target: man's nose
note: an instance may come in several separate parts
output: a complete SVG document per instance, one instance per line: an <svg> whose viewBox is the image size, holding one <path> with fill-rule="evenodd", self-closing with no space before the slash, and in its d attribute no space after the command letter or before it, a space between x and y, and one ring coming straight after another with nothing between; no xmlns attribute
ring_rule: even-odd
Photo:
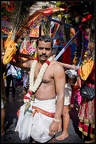
<svg viewBox="0 0 96 144"><path fill-rule="evenodd" d="M42 53L46 53L46 50L44 49L43 48Z"/></svg>

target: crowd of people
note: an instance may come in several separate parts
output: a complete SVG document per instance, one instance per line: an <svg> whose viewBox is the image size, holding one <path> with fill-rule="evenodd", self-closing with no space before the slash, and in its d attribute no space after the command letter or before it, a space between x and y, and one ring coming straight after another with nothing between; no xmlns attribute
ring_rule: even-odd
<svg viewBox="0 0 96 144"><path fill-rule="evenodd" d="M68 64L53 60L56 55L52 52L53 40L50 36L45 35L38 37L36 44L37 58L25 62L21 61L22 62L17 62L11 61L6 67L7 71L6 78L7 83L6 92L6 98L9 99L9 93L10 83L12 79L12 97L14 100L15 96L16 74L16 70L18 67L22 69L29 69L30 73L29 74L24 71L24 76L23 87L25 88L26 92L23 99L24 103L20 108L18 119L15 129L15 132L18 132L19 138L22 140L26 139L30 136L36 142L44 143L47 142L51 142L58 131L62 131L60 135L56 139L60 141L63 140L69 136L68 131L69 124L70 120L70 115L69 113L71 105L72 95L74 98L73 91L73 86L70 82L70 77L69 79L67 72L66 74L66 69L72 69L78 73L78 76L76 83L73 85L77 85L76 92L80 94L80 90L81 86L85 83L91 87L95 88L95 81L94 66L92 69L86 80L81 79L80 74L78 72L80 67L76 67L76 65ZM85 143L95 142L95 98L89 101L82 98L79 106L78 113L79 122L78 124L78 128L81 132L83 136L82 138L89 136L91 141L85 141ZM94 38L94 33L91 28L86 28L85 31L87 36L88 42L88 47L87 52L89 49L90 53L86 61L91 58L94 62L95 51ZM4 106L3 100L1 98L1 108L2 120L1 135L5 135L4 126L4 119L5 115ZM29 83L28 89L27 87L27 83Z"/></svg>

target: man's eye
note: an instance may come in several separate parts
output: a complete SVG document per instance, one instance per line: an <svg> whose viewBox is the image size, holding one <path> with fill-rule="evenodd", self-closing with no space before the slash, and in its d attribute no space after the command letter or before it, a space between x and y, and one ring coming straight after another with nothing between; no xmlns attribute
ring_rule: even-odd
<svg viewBox="0 0 96 144"><path fill-rule="evenodd" d="M39 50L43 50L44 48L43 47L39 47Z"/></svg>
<svg viewBox="0 0 96 144"><path fill-rule="evenodd" d="M50 51L50 48L45 48L45 50Z"/></svg>

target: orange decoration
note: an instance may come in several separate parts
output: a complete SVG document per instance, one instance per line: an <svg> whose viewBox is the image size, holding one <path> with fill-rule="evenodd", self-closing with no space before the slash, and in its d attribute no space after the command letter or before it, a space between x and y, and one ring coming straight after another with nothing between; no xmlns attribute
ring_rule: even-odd
<svg viewBox="0 0 96 144"><path fill-rule="evenodd" d="M80 75L81 79L86 80L91 72L94 64L94 62L91 57L85 64L80 67Z"/></svg>

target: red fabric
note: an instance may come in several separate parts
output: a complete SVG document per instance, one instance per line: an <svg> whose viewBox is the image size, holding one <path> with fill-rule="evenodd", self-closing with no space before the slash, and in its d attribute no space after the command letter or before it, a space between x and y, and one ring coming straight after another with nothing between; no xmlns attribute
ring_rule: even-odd
<svg viewBox="0 0 96 144"><path fill-rule="evenodd" d="M85 132L87 137L89 132L90 136L93 135L94 135L94 128L92 128L91 124L90 127L88 126L84 123L80 121L79 120L79 124L78 127L82 129L82 133L84 134Z"/></svg>
<svg viewBox="0 0 96 144"><path fill-rule="evenodd" d="M46 8L46 11L42 12L42 13L44 16L51 15L53 12L52 8Z"/></svg>
<svg viewBox="0 0 96 144"><path fill-rule="evenodd" d="M82 18L82 22L88 21L92 19L92 15L90 14L88 14L88 15Z"/></svg>
<svg viewBox="0 0 96 144"><path fill-rule="evenodd" d="M30 97L27 97L25 94L24 99L30 99Z"/></svg>
<svg viewBox="0 0 96 144"><path fill-rule="evenodd" d="M49 66L50 62L50 61L46 60L46 62Z"/></svg>
<svg viewBox="0 0 96 144"><path fill-rule="evenodd" d="M94 136L94 128L90 127L90 131L89 131L91 135L92 133Z"/></svg>
<svg viewBox="0 0 96 144"><path fill-rule="evenodd" d="M62 55L61 62L65 63L70 64L71 60L71 50L70 45L64 52ZM64 45L65 47L65 44Z"/></svg>
<svg viewBox="0 0 96 144"><path fill-rule="evenodd" d="M79 121L79 128L82 128L83 132L86 132L88 135L88 126L82 122Z"/></svg>
<svg viewBox="0 0 96 144"><path fill-rule="evenodd" d="M95 85L90 83L86 85L90 86L88 87L95 88Z"/></svg>
<svg viewBox="0 0 96 144"><path fill-rule="evenodd" d="M32 91L27 92L31 95L32 95Z"/></svg>

